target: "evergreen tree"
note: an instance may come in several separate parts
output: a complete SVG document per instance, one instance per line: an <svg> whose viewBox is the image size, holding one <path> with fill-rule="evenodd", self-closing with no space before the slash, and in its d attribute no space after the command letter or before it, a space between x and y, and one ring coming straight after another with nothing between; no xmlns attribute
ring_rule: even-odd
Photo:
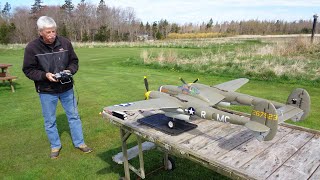
<svg viewBox="0 0 320 180"><path fill-rule="evenodd" d="M97 40L103 42L108 41L110 38L110 29L107 29L107 26L101 26L98 30L97 34L95 34L95 40Z"/></svg>
<svg viewBox="0 0 320 180"><path fill-rule="evenodd" d="M10 41L10 37L13 33L16 28L14 24L12 23L10 24L2 23L0 27L0 44L8 44Z"/></svg>
<svg viewBox="0 0 320 180"><path fill-rule="evenodd" d="M82 38L82 42L86 42L90 39L89 38L87 31L85 31Z"/></svg>
<svg viewBox="0 0 320 180"><path fill-rule="evenodd" d="M153 38L157 39L156 38L156 34L158 31L158 26L156 22L153 22L152 27L152 34Z"/></svg>
<svg viewBox="0 0 320 180"><path fill-rule="evenodd" d="M1 10L2 15L7 16L9 16L11 8L11 6L7 1L6 3L2 11Z"/></svg>
<svg viewBox="0 0 320 180"><path fill-rule="evenodd" d="M34 15L36 15L44 6L41 5L41 3L44 3L40 0L35 0L35 2L32 6L31 8L31 12L30 13Z"/></svg>
<svg viewBox="0 0 320 180"><path fill-rule="evenodd" d="M97 8L97 14L101 14L102 12L106 10L107 7L104 1L105 0L100 0L99 4Z"/></svg>
<svg viewBox="0 0 320 180"><path fill-rule="evenodd" d="M65 4L61 6L61 9L64 9L67 13L67 14L71 15L72 12L74 8L74 4L73 6L72 0L65 0Z"/></svg>
<svg viewBox="0 0 320 180"><path fill-rule="evenodd" d="M212 17L207 24L206 26L206 30L207 29L211 28L213 24L213 22Z"/></svg>
<svg viewBox="0 0 320 180"><path fill-rule="evenodd" d="M64 22L60 28L59 26L59 34L62 36L67 38L68 37L68 33L67 28Z"/></svg>
<svg viewBox="0 0 320 180"><path fill-rule="evenodd" d="M158 30L155 36L157 40L163 39L163 34L161 34Z"/></svg>

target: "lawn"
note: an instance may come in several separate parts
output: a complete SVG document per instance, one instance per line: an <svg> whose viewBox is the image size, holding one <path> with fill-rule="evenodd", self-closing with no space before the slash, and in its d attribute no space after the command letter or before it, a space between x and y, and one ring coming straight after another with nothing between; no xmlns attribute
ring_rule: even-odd
<svg viewBox="0 0 320 180"><path fill-rule="evenodd" d="M61 105L58 106L57 115L57 122L63 148L59 159L51 160L48 156L50 151L49 144L43 126L43 120L38 95L35 90L33 82L25 77L21 70L23 58L23 50L0 50L0 63L9 63L14 65L10 68L11 74L20 77L15 82L16 93L11 93L8 83L0 84L0 98L1 102L0 115L0 145L1 149L0 158L0 179L73 179L77 178L84 179L116 179L124 175L123 166L112 161L112 156L121 151L120 134L118 128L109 123L98 114L104 106L143 99L145 90L143 82L143 76L148 76L150 89L155 90L161 85L166 84L180 85L179 77L183 77L188 82L200 77L200 82L206 84L216 84L239 77L207 75L203 73L171 70L131 64L126 64L127 60L133 58L138 58L144 49L143 47L114 47L102 48L76 48L76 52L80 59L80 69L74 77L76 93L79 100L79 112L82 120L85 139L86 143L95 150L90 154L84 154L73 147L67 121ZM311 96L312 104L311 116L305 121L294 124L320 130L319 115L319 103L320 91L310 83L297 84L278 82L252 80L238 91L278 101L285 102L287 97L295 87L301 87L307 89ZM183 159L176 159L177 167L173 172L160 171L149 176L150 179L223 179L224 177L193 162ZM145 163L147 173L161 166L162 154L157 151L151 151L145 154ZM182 49L187 53L195 49Z"/></svg>

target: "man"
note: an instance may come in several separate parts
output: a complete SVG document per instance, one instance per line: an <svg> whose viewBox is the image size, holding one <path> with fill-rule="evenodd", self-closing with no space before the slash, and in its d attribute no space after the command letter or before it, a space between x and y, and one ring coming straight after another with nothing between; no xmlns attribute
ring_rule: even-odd
<svg viewBox="0 0 320 180"><path fill-rule="evenodd" d="M74 95L72 75L76 73L78 69L78 58L74 51L71 42L63 37L56 35L56 23L51 17L43 16L37 20L38 31L40 36L36 39L28 43L25 49L23 67L22 69L27 77L34 81L36 90L39 94L44 122L45 130L51 145L51 150L50 157L53 159L58 158L61 148L61 144L56 123L56 108L59 99L66 113L68 119L72 140L75 147L86 153L92 152L92 149L87 146L84 142L81 120L78 114L77 105ZM63 78L59 77L63 74ZM56 73L64 72L60 74Z"/></svg>

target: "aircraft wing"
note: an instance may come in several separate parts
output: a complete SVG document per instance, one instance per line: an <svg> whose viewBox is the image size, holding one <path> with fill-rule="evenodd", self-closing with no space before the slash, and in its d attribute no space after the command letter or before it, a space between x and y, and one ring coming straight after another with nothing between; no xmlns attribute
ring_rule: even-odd
<svg viewBox="0 0 320 180"><path fill-rule="evenodd" d="M277 109L278 118L278 122L281 123L288 119L292 119L293 121L297 121L297 119L301 119L300 118L303 114L303 110L299 108L298 108L290 105L286 105L282 107Z"/></svg>
<svg viewBox="0 0 320 180"><path fill-rule="evenodd" d="M198 83L193 83L192 86L196 88L200 91L199 97L209 103L210 106L216 105L224 99L226 97L221 94L215 92L210 86Z"/></svg>
<svg viewBox="0 0 320 180"><path fill-rule="evenodd" d="M216 93L209 89L202 89L201 92L202 95L199 95L203 98L207 101L208 101L209 105L212 106L217 104L223 100L224 98L225 100L225 96L222 95L218 93Z"/></svg>
<svg viewBox="0 0 320 180"><path fill-rule="evenodd" d="M223 83L213 86L213 87L223 90L231 91L235 91L248 82L249 80L245 78L241 78L233 80Z"/></svg>
<svg viewBox="0 0 320 180"><path fill-rule="evenodd" d="M181 104L177 101L175 99L167 98L159 98L155 99L145 100L133 102L120 104L106 107L103 109L108 112L117 111L130 111L145 110L164 109L173 108L177 108L181 107Z"/></svg>

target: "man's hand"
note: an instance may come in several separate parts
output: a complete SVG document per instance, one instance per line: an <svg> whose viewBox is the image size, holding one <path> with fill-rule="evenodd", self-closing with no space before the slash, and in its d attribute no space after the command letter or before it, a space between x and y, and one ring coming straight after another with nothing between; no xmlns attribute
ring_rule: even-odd
<svg viewBox="0 0 320 180"><path fill-rule="evenodd" d="M69 70L63 70L63 72L71 74L71 71Z"/></svg>
<svg viewBox="0 0 320 180"><path fill-rule="evenodd" d="M47 75L46 76L49 81L53 82L57 82L59 81L54 78L55 76L55 75L49 72L45 74Z"/></svg>

